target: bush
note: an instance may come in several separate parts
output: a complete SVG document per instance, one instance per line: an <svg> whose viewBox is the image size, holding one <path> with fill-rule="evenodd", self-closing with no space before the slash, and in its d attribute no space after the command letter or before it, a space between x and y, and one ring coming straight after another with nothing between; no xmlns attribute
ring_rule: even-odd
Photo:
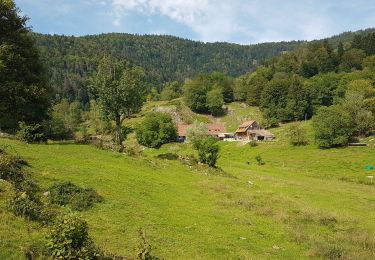
<svg viewBox="0 0 375 260"><path fill-rule="evenodd" d="M206 137L202 139L198 142L198 140L194 145L198 152L200 162L209 165L210 167L214 167L218 158L219 150L219 146L215 143L218 143L216 139L212 137Z"/></svg>
<svg viewBox="0 0 375 260"><path fill-rule="evenodd" d="M346 145L349 141L354 131L353 127L353 123L350 117L341 107L337 106L332 106L330 107L321 107L313 118L313 125L315 132L315 140L319 147L324 148L328 148L333 147L342 146Z"/></svg>
<svg viewBox="0 0 375 260"><path fill-rule="evenodd" d="M80 211L86 210L92 207L94 203L103 201L103 199L96 191L91 188L84 189L70 182L62 182L54 185L49 189L50 193L50 198L51 202L60 205L69 205L72 209Z"/></svg>
<svg viewBox="0 0 375 260"><path fill-rule="evenodd" d="M138 142L143 145L147 147L154 148L159 148L163 144L175 141L177 137L177 131L175 126L172 121L172 118L168 115L163 113L157 112L147 114L141 125L137 128L136 133L136 137Z"/></svg>
<svg viewBox="0 0 375 260"><path fill-rule="evenodd" d="M24 192L22 193L17 193L9 202L9 203L8 207L11 212L17 216L21 216L34 221L38 221L42 220L41 218L42 204L38 201L31 200L29 196Z"/></svg>
<svg viewBox="0 0 375 260"><path fill-rule="evenodd" d="M140 156L143 154L143 150L141 146L138 144L127 144L126 146L125 144L124 153L125 153L129 156L135 157Z"/></svg>
<svg viewBox="0 0 375 260"><path fill-rule="evenodd" d="M262 158L260 154L258 154L257 156L256 154L255 160L257 161L258 165L264 165L265 163Z"/></svg>
<svg viewBox="0 0 375 260"><path fill-rule="evenodd" d="M19 129L16 134L17 138L21 140L28 143L37 143L44 142L48 139L47 138L45 134L45 130L42 125L38 124L34 124L28 125L23 122L19 122Z"/></svg>
<svg viewBox="0 0 375 260"><path fill-rule="evenodd" d="M60 216L50 230L47 238L48 240L47 246L50 253L54 259L95 259L100 256L99 251L94 244L88 233L88 226L86 222L77 216L73 214L66 214L68 215Z"/></svg>
<svg viewBox="0 0 375 260"><path fill-rule="evenodd" d="M14 188L18 191L26 192L28 196L33 198L35 193L38 191L38 187L30 177L22 171L22 166L27 164L27 162L17 157L10 155L6 154L5 152L0 150L0 179L6 180L12 184Z"/></svg>
<svg viewBox="0 0 375 260"><path fill-rule="evenodd" d="M25 177L21 169L22 165L23 165L23 161L18 159L18 158L7 154L3 151L0 151L0 179L2 179L8 181L13 184L18 184L24 181Z"/></svg>
<svg viewBox="0 0 375 260"><path fill-rule="evenodd" d="M306 132L302 127L300 123L295 123L291 125L290 124L287 135L288 135L290 144L294 146L303 146L308 144L308 141L306 136Z"/></svg>
<svg viewBox="0 0 375 260"><path fill-rule="evenodd" d="M253 140L249 142L249 146L251 147L255 147L259 145L258 144L255 140Z"/></svg>

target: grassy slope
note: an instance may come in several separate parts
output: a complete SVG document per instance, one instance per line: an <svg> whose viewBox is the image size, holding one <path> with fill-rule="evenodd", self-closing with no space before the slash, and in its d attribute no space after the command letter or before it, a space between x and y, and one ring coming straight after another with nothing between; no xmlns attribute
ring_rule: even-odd
<svg viewBox="0 0 375 260"><path fill-rule="evenodd" d="M226 129L228 132L234 132L243 121L250 120L256 120L259 122L263 121L262 120L262 116L260 111L258 107L251 107L245 106L245 105L238 102L234 102L228 105L229 114L225 115L219 119L224 123L225 123Z"/></svg>
<svg viewBox="0 0 375 260"><path fill-rule="evenodd" d="M183 154L194 154L190 146L179 144L164 145L160 150L146 149L144 158L132 158L88 146L68 144L28 145L0 138L0 145L12 145L10 151L19 154L31 163L30 170L41 186L47 188L57 180L70 180L84 187L93 187L105 198L105 202L82 214L90 225L90 233L98 244L107 250L118 254L131 255L137 240L137 228L145 228L157 255L169 259L213 259L217 258L252 259L266 258L273 259L335 257L342 255L354 258L370 259L375 257L375 199L375 185L368 185L368 173L363 170L365 164L374 164L375 145L373 136L367 139L371 147L319 150L312 144L305 147L290 147L285 136L287 125L272 130L278 138L276 142L262 144L253 148L236 143L221 143L219 166L226 171L227 176L212 175L203 168L190 168L177 161L156 160L155 155L168 152ZM0 259L20 259L19 248L33 241L42 241L44 234L38 227L12 216L4 210L7 192L0 192ZM254 108L241 108L237 102L229 106L234 109L233 115L220 118L227 124L228 130L233 130L244 116L260 120L258 111ZM259 167L253 158L259 153L267 164ZM312 143L311 125L308 121L304 126Z"/></svg>

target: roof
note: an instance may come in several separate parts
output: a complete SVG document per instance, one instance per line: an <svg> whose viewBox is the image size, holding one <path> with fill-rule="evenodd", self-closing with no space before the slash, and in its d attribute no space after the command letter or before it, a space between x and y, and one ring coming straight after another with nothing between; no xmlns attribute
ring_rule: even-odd
<svg viewBox="0 0 375 260"><path fill-rule="evenodd" d="M236 131L236 133L242 133L246 132L246 131L250 126L256 122L255 120L250 120L252 121L246 121L242 123Z"/></svg>
<svg viewBox="0 0 375 260"><path fill-rule="evenodd" d="M180 124L178 126L178 136L186 136L186 132L187 128L191 125Z"/></svg>
<svg viewBox="0 0 375 260"><path fill-rule="evenodd" d="M264 129L260 129L258 130L249 130L249 133L259 135L257 136L273 137L275 137L273 136L275 135L270 132Z"/></svg>
<svg viewBox="0 0 375 260"><path fill-rule="evenodd" d="M255 122L257 121L254 120L250 120L252 121L246 121L242 123L239 127L240 128L246 127L244 128L246 128L250 126Z"/></svg>
<svg viewBox="0 0 375 260"><path fill-rule="evenodd" d="M225 126L222 124L217 123L213 124L208 124L207 127L208 131L208 135L212 135L215 136L221 133L225 133L226 131ZM186 130L193 125L179 124L178 127L178 136L186 136Z"/></svg>
<svg viewBox="0 0 375 260"><path fill-rule="evenodd" d="M219 135L217 134L226 132L225 126L222 124L217 123L215 124L208 124L207 126L208 130L208 134L211 135Z"/></svg>

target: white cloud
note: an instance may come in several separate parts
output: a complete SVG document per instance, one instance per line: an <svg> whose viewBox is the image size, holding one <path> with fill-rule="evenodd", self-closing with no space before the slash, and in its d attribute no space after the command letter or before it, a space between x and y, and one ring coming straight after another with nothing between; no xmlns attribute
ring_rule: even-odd
<svg viewBox="0 0 375 260"><path fill-rule="evenodd" d="M240 0L225 0L219 1L207 0L112 0L112 4L114 17L113 24L120 27L122 19L130 12L137 12L144 15L161 15L167 17L172 20L185 25L198 35L198 39L205 41L227 41L234 38L248 39L246 43L264 41L287 40L293 39L297 36L300 39L310 39L325 36L329 33L329 22L325 18L320 16L313 7L318 6L311 1L297 2L285 2L270 0L266 1L254 0L250 1ZM319 6L324 9L324 4ZM293 35L288 31L294 31Z"/></svg>
<svg viewBox="0 0 375 260"><path fill-rule="evenodd" d="M137 32L164 32L171 34L170 29L181 28L180 36L189 35L196 39L204 41L229 41L247 44L268 41L295 40L309 40L325 37L345 31L361 29L375 26L375 0L369 0L287 0L283 1L277 0L84 0L80 1L72 0L61 0L57 5L55 0L15 0L18 2L30 5L45 15L64 16L81 12L86 16L93 13L84 13L84 10L99 10L96 12L107 14L110 18L109 22L114 25L107 30L122 31L133 26L132 22L140 20L149 21L145 28L140 31L137 23L134 27ZM168 18L170 22L166 27L164 18L160 20L160 16ZM96 19L93 24L101 25ZM190 28L184 31L183 27Z"/></svg>
<svg viewBox="0 0 375 260"><path fill-rule="evenodd" d="M235 11L228 0L221 1L218 3L211 0L192 0L188 1L184 0L113 0L112 2L114 17L114 24L118 26L121 25L121 21L128 12L138 12L145 15L149 15L158 14L167 17L172 20L187 26L193 31L198 34L200 40L206 41L225 40L232 34L238 32L238 27L234 19L235 15Z"/></svg>

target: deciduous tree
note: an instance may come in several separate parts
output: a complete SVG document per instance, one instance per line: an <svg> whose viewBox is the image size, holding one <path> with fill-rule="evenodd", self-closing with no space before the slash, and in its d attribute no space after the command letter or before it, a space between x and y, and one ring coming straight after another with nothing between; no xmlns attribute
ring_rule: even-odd
<svg viewBox="0 0 375 260"><path fill-rule="evenodd" d="M109 119L115 121L116 126L115 133L115 139L117 144L120 145L120 152L123 152L123 143L122 124L125 119L130 117L141 110L145 97L145 88L143 80L145 74L142 68L133 66L128 61L118 61L108 57L104 57L100 62L97 71L92 78L91 83L92 90L98 98L105 116Z"/></svg>

